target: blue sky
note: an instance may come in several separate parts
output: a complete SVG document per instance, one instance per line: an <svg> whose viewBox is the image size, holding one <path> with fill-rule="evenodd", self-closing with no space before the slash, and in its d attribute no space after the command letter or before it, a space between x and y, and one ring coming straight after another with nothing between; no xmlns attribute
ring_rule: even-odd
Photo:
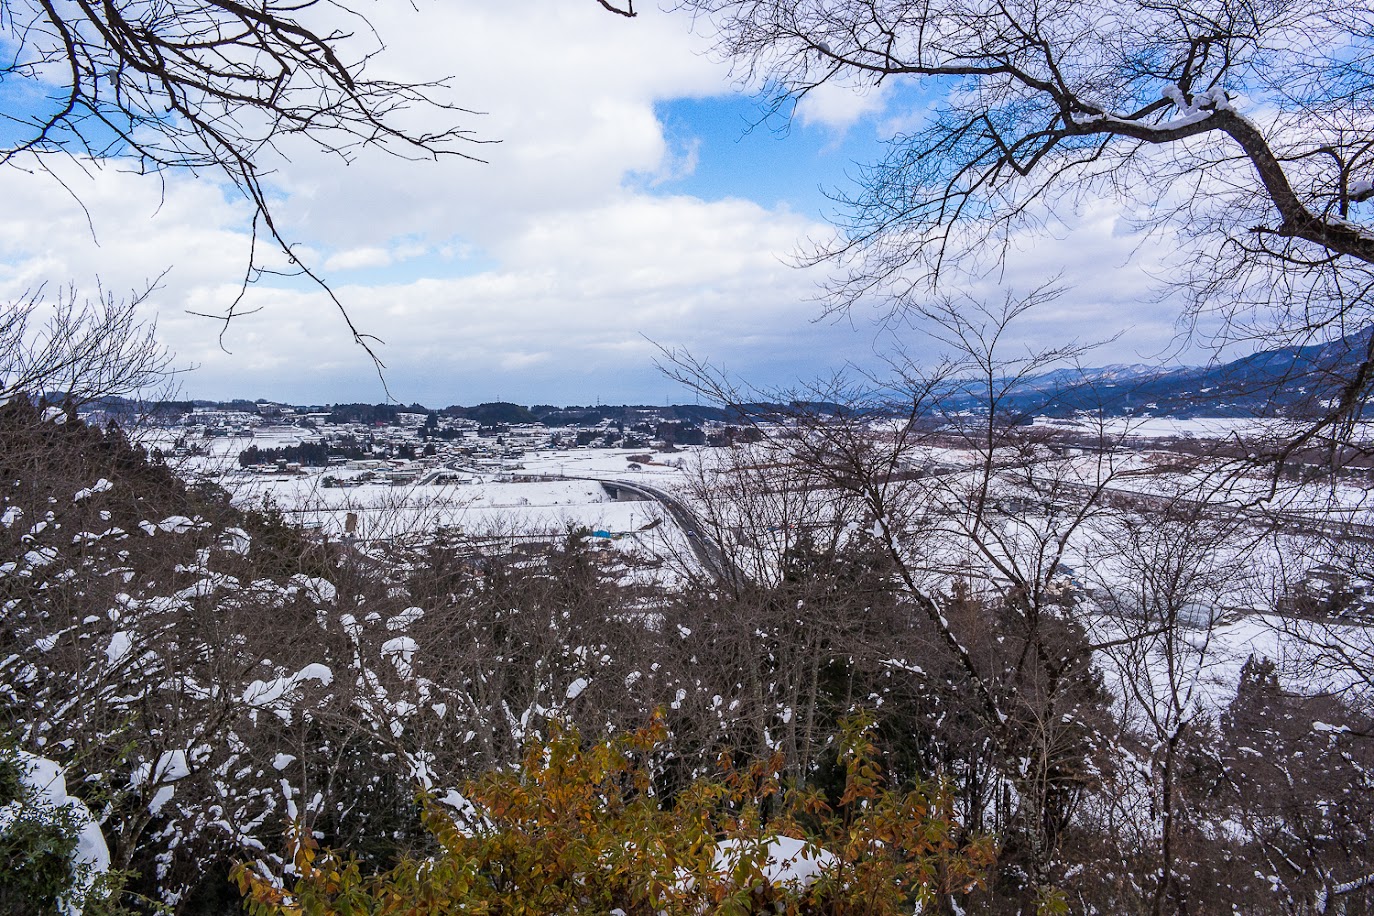
<svg viewBox="0 0 1374 916"><path fill-rule="evenodd" d="M349 164L301 145L286 144L272 180L278 218L303 257L328 279L360 329L379 337L391 397L434 405L502 399L525 403L660 402L693 399L654 367L659 346L685 349L759 388L787 388L851 363L871 367L891 344L865 309L841 321L816 322L823 271L790 266L799 245L829 233L827 189L842 187L896 124L917 125L928 100L907 87L819 92L789 117L764 121L756 100L681 16L649 8L633 21L608 16L589 0L466 0L450 4L383 4L372 18L388 49L373 62L378 75L417 79L452 76L452 101L479 112L463 123L497 144L479 149L490 162L412 162L364 152ZM57 177L11 169L0 172L0 198L9 202L0 233L0 293L11 298L45 283L124 292L165 274L147 312L184 367L182 393L192 397L264 397L299 402L380 401L387 393L325 296L300 281L273 280L252 288L245 303L255 311L222 327L189 312L219 312L234 298L247 255L247 208L209 175L148 178L106 162L50 161ZM1173 333L1169 308L1142 304L1157 252L1136 247L1112 201L1086 201L1055 237L1023 240L1000 282L1027 289L1060 272L1076 283L1063 308L1026 326L1027 346L1125 332L1097 362L1138 361L1158 351ZM896 341L921 358L939 354L916 329ZM1000 296L996 282L985 281L972 292Z"/></svg>
<svg viewBox="0 0 1374 916"><path fill-rule="evenodd" d="M805 125L764 110L762 100L752 95L735 92L719 98L671 100L654 106L670 144L695 149L696 165L690 173L648 189L693 195L706 199L728 196L744 197L767 207L783 206L820 218L827 218L835 206L825 193L850 183L855 165L881 155L882 148L870 123L840 131L821 125Z"/></svg>

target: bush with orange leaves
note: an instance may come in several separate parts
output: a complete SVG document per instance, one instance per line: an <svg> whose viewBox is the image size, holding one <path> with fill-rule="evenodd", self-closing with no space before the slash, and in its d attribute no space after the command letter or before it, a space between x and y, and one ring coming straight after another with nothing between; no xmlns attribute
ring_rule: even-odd
<svg viewBox="0 0 1374 916"><path fill-rule="evenodd" d="M667 736L661 720L630 734L592 743L554 723L548 740L532 743L519 770L491 772L465 786L462 799L451 794L448 807L425 798L423 819L436 844L432 856L406 858L385 873L365 875L351 856L320 849L308 835L292 831L290 878L241 863L233 874L253 916L436 916L456 913L495 916L557 916L576 913L634 916L777 913L804 916L877 916L933 909L980 886L996 852L992 838L967 835L956 821L949 789L935 782L898 789L886 786L867 718L848 720L836 742L846 781L838 798L828 800L820 790L789 788L779 779L780 759L740 767L724 755L717 772L668 797L656 791L651 762Z"/></svg>

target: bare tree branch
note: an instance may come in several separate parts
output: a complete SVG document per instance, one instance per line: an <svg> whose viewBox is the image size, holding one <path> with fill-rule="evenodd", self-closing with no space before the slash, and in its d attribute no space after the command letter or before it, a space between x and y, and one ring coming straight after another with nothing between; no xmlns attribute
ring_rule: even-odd
<svg viewBox="0 0 1374 916"><path fill-rule="evenodd" d="M839 238L818 243L803 255L803 263L827 262L836 272L826 291L830 311L877 307L892 320L906 316L950 278L982 275L1000 267L1014 238L1074 212L1081 202L1104 196L1121 201L1124 215L1149 232L1174 236L1189 253L1163 285L1186 296L1189 316L1222 318L1215 343L1305 344L1347 336L1374 322L1374 226L1363 204L1374 197L1373 28L1364 14L1330 0L1277 4L1221 0L1201 6L1176 0L965 0L936 4L914 0L678 0L715 34L718 51L734 61L739 76L762 87L770 109L784 112L827 83L870 85L907 80L934 97L933 108L908 131L891 134L884 158L859 172L856 189L837 192ZM1345 430L1371 397L1371 362L1364 358L1347 367L1349 388L1319 421L1322 429Z"/></svg>

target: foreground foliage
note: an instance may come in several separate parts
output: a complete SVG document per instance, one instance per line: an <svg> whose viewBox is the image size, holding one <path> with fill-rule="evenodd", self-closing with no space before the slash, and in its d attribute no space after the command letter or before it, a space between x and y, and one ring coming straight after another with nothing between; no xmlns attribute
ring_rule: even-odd
<svg viewBox="0 0 1374 916"><path fill-rule="evenodd" d="M122 893L122 875L108 871L108 855L87 806L69 797L60 770L50 761L28 755L0 741L0 914L19 916L117 916L131 912L117 905Z"/></svg>
<svg viewBox="0 0 1374 916"><path fill-rule="evenodd" d="M448 809L429 798L423 819L438 848L431 856L407 857L385 873L364 874L355 858L320 850L313 839L298 829L292 835L295 880L284 890L280 881L241 864L233 874L258 916L426 913L556 914L560 913L695 914L707 911L732 916L761 913L896 915L980 885L996 853L991 838L966 835L957 820L949 787L932 781L903 790L886 786L866 720L848 721L839 744L844 787L833 803L817 790L792 791L778 778L779 758L740 769L723 756L717 774L699 779L671 798L655 790L653 758L668 734L659 718L652 725L620 737L587 744L577 731L555 727L549 740L532 742L519 769L490 772L466 784L465 797L450 796Z"/></svg>

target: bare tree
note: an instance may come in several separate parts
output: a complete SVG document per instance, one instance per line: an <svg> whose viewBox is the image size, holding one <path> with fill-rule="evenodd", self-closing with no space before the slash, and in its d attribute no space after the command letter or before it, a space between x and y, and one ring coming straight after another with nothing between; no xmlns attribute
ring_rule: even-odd
<svg viewBox="0 0 1374 916"><path fill-rule="evenodd" d="M101 288L95 299L82 299L74 287L61 289L50 303L43 288L29 293L16 302L0 305L0 401L19 395L56 394L68 410L102 397L129 395L167 378L172 356L155 338L155 325L139 321L136 310L153 293L151 287L122 300Z"/></svg>
<svg viewBox="0 0 1374 916"><path fill-rule="evenodd" d="M1367 738L1370 720L1332 695L1296 695L1282 689L1274 662L1251 657L1242 669L1237 695L1221 717L1225 786L1218 799L1251 840L1260 899L1283 900L1287 912L1338 913L1369 912L1374 884L1368 835L1374 806L1374 750Z"/></svg>
<svg viewBox="0 0 1374 916"><path fill-rule="evenodd" d="M731 569L739 570L741 581L726 576L720 586L737 593L748 584L777 587L785 573L781 558L804 538L819 539L824 547L834 551L837 546L837 506L829 494L816 488L809 474L795 466L789 451L777 442L730 447L708 461L695 461L685 470L683 492L695 509L698 520L712 541L729 551Z"/></svg>
<svg viewBox="0 0 1374 916"><path fill-rule="evenodd" d="M926 758L964 779L963 814L973 826L997 831L1008 845L1003 865L1009 898L1025 901L1053 886L1071 816L1095 777L1090 773L1103 701L1065 558L1090 521L1103 512L1118 470L1109 454L1116 440L1104 436L1096 455L1056 455L1023 420L1025 381L1081 357L1082 347L1018 353L1012 344L1015 324L1034 305L1054 300L1053 290L1041 290L1029 297L990 304L950 298L924 308L935 334L952 354L931 372L899 358L892 382L833 383L815 391L770 398L796 406L768 431L798 490L812 490L812 501L827 501L836 544L863 543L895 604L873 634L836 631L837 608L809 618L794 610L788 619L799 654L837 650L855 658L871 647L870 665L913 682L902 690L909 707L933 710L930 743L944 746ZM739 404L768 399L739 393L700 364L680 357L675 375L716 398ZM876 616L868 602L843 609L860 619Z"/></svg>
<svg viewBox="0 0 1374 916"><path fill-rule="evenodd" d="M1127 816L1148 824L1146 865L1140 876L1148 888L1148 907L1154 913L1182 911L1195 889L1188 884L1186 863L1198 854L1187 845L1197 843L1198 799L1189 797L1184 776L1204 758L1214 702L1208 703L1209 680L1218 662L1214 636L1227 599L1246 570L1253 542L1242 535L1245 518L1216 519L1202 505L1176 497L1165 511L1124 510L1101 522L1097 556L1091 557L1097 603L1104 614L1094 629L1105 642L1101 655L1109 687L1117 693L1121 726L1141 739L1141 750L1123 755L1128 777L1136 783L1133 791L1118 793L1117 803L1143 792L1149 800L1147 821L1136 810Z"/></svg>
<svg viewBox="0 0 1374 916"><path fill-rule="evenodd" d="M1017 232L1039 230L1099 195L1115 198L1144 228L1180 238L1189 255L1172 281L1189 293L1194 315L1212 309L1225 319L1222 341L1248 337L1288 344L1345 338L1374 319L1374 235L1364 203L1374 197L1374 134L1370 115L1374 29L1364 8L1325 0L1261 4L1231 0L1200 4L1168 0L963 0L936 4L907 0L678 0L715 30L719 49L782 110L828 83L871 85L912 80L937 98L922 126L890 136L886 156L860 173L857 190L840 192L840 237L811 254L838 267L828 300L835 311L880 302L896 317L918 305L941 280L998 266ZM1362 337L1352 344L1331 403L1301 439L1308 443L1360 416L1374 386L1374 342Z"/></svg>
<svg viewBox="0 0 1374 916"><path fill-rule="evenodd" d="M1355 533L1341 537L1310 538L1310 543L1286 543L1292 568L1283 570L1276 603L1278 628L1293 648L1294 657L1286 662L1283 674L1309 682L1367 715L1374 709L1374 632L1367 624L1374 602L1369 585L1374 581L1374 560L1370 556L1368 541Z"/></svg>

